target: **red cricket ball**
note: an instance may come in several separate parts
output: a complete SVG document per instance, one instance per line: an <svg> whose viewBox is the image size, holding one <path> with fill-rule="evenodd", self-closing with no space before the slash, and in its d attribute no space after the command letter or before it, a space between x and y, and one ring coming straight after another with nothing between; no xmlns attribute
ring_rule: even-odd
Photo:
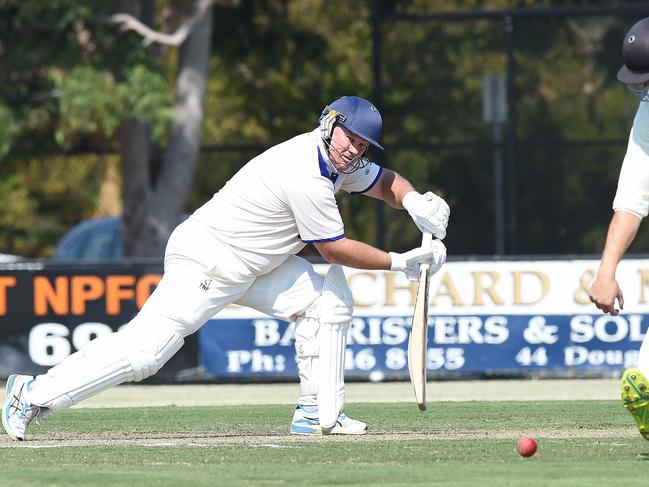
<svg viewBox="0 0 649 487"><path fill-rule="evenodd" d="M537 449L537 443L535 439L529 436L522 436L517 443L517 450L520 455L524 457L530 457L536 453Z"/></svg>

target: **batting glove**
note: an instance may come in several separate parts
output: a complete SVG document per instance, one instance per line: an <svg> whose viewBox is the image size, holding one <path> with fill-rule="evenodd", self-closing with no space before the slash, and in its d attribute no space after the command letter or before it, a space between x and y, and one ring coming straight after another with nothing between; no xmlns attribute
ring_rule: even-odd
<svg viewBox="0 0 649 487"><path fill-rule="evenodd" d="M422 232L427 232L432 233L434 237L441 240L445 238L450 213L450 209L448 205L443 199L431 192L428 192L423 195L415 191L411 191L406 194L402 201L402 205L408 212L415 223Z"/></svg>
<svg viewBox="0 0 649 487"><path fill-rule="evenodd" d="M419 278L420 264L428 262L429 266L430 276L437 272L446 261L446 248L440 240L434 240L430 247L420 247L401 254L392 252L388 252L392 258L391 271L401 271L405 273L408 280L416 282Z"/></svg>

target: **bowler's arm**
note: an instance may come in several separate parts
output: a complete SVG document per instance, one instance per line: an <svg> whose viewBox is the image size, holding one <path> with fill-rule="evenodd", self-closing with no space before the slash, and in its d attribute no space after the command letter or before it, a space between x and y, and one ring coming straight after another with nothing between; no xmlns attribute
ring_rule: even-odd
<svg viewBox="0 0 649 487"><path fill-rule="evenodd" d="M617 266L637 234L641 221L649 212L649 103L642 102L639 106L629 138L627 149L620 172L616 194L613 203L614 214L610 222L605 245L597 275L589 291L589 299L603 312L616 315L620 312L615 306L616 298L622 310L624 303L624 298L615 276Z"/></svg>
<svg viewBox="0 0 649 487"><path fill-rule="evenodd" d="M615 300L617 299L621 310L624 305L623 294L615 278L617 266L636 235L640 225L641 219L637 215L624 211L616 211L609 226L605 246L596 278L589 291L589 297L596 307L606 313L616 315L620 312L615 306Z"/></svg>

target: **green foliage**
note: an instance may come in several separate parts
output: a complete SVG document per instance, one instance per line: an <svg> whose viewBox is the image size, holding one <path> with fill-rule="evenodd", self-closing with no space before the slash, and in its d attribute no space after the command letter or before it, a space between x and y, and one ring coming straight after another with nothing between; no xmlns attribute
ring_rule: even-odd
<svg viewBox="0 0 649 487"><path fill-rule="evenodd" d="M118 85L111 74L105 71L97 71L90 67L81 67L75 68L68 73L52 71L52 76L60 94L60 120L56 133L56 139L61 144L70 145L85 136L97 134L109 139L118 128L125 112L125 100L127 91L124 86Z"/></svg>
<svg viewBox="0 0 649 487"><path fill-rule="evenodd" d="M610 205L630 123L637 103L614 78L621 62L619 40L634 19L620 15L516 18L514 26L515 99L514 192L520 253L599 253L610 214ZM420 191L431 190L445 196L452 210L447 243L450 254L491 254L494 250L495 193L492 127L482 120L481 81L486 74L507 74L503 18L384 22L381 26L381 66L385 152L370 154L386 166L407 176ZM373 99L371 6L404 13L429 13L439 11L512 8L511 2L487 0L465 2L397 1L360 3L348 10L342 3L307 0L298 2L248 2L237 9L217 8L212 66L208 90L204 140L211 144L244 144L266 147L314 126L321 107L338 96L353 93ZM381 209L370 199L341 195L338 201L349 235L395 250L407 250L419 242L419 233L408 217L390 208ZM190 210L205 201L255 152L243 151L205 154L190 203ZM501 146L506 203L510 186L509 145ZM505 145L512 135L507 126L499 127ZM589 144L571 145L570 140L591 140ZM618 140L597 146L597 140ZM539 2L523 2L520 6L535 6ZM548 1L542 5L558 5L562 2Z"/></svg>
<svg viewBox="0 0 649 487"><path fill-rule="evenodd" d="M254 143L269 145L315 127L321 110L332 100L346 94L371 95L371 39L369 35L369 11L364 1L346 9L346 3L318 0L309 0L298 2L243 2L239 8L216 7L213 37L213 55L206 109L205 139L213 143Z"/></svg>
<svg viewBox="0 0 649 487"><path fill-rule="evenodd" d="M8 176L0 178L0 200L4 202L0 207L0 249L10 249L15 254L47 257L53 253L54 245L63 233L81 219L92 217L106 169L107 159L95 156L91 157L52 156L32 159L20 162L21 171L8 171Z"/></svg>
<svg viewBox="0 0 649 487"><path fill-rule="evenodd" d="M172 102L167 83L161 75L142 65L137 65L125 72L125 81L121 83L117 82L111 73L104 70L100 71L88 66L77 67L66 73L56 70L51 71L52 78L60 93L60 119L56 133L56 140L63 145L73 145L83 138L97 135L106 139L113 137L124 120L132 117L150 125L155 139L162 140L173 117Z"/></svg>
<svg viewBox="0 0 649 487"><path fill-rule="evenodd" d="M151 128L153 139L162 142L173 119L174 112L172 108L172 96L167 82L161 74L150 69L143 65L137 65L126 71L126 81L122 88L125 92L126 108L123 116L131 116L149 125Z"/></svg>
<svg viewBox="0 0 649 487"><path fill-rule="evenodd" d="M6 106L0 105L0 166L2 160L7 154L20 130L19 126L10 110Z"/></svg>
<svg viewBox="0 0 649 487"><path fill-rule="evenodd" d="M138 47L141 38L133 33L120 33L117 27L104 22L113 7L112 3L101 0L54 0L46 2L30 0L6 0L0 3L0 159L3 177L0 182L0 198L6 202L0 209L0 251L20 254L29 257L46 257L52 253L53 247L64 231L84 218L96 213L104 172L93 151L115 151L117 131L125 119L135 117L148 124L155 139L163 144L172 116L172 90L164 60ZM64 152L77 153L90 149L87 155L63 157Z"/></svg>
<svg viewBox="0 0 649 487"><path fill-rule="evenodd" d="M609 15L515 17L513 34L515 79L514 127L502 126L505 190L513 194L518 224L518 253L598 253L606 230L615 182L637 101L614 79L621 63L620 38L637 17L616 13ZM315 127L321 109L332 100L348 93L374 99L372 9L383 8L385 13L428 13L441 11L516 8L504 0L471 0L460 4L451 0L392 0L349 2L319 0L244 2L235 7L215 5L211 63L205 102L204 143L211 146L248 145L246 149L204 152L187 211L205 202L239 167L264 148ZM97 0L6 0L0 3L0 155L5 194L16 194L25 162L80 150L103 151L117 149L115 137L122 121L132 116L148 124L158 145L163 148L172 117L172 83L177 52L166 56L163 49L142 48L140 36L104 22L114 3ZM503 18L386 21L381 24L380 72L385 152L370 154L379 162L406 175L420 191L433 190L447 198L452 210L447 242L450 254L491 254L494 250L494 151L491 126L482 120L481 80L487 74L507 74ZM395 250L405 250L419 243L419 233L405 214L386 208L380 210L372 199L341 195L339 202L348 235ZM18 212L36 228L49 191L32 188L20 198L30 201ZM88 201L69 171L61 174L71 194L79 193L78 201ZM75 204L61 210L66 221L77 222L94 208L82 213ZM51 231L42 245L28 245L31 257L52 246L58 235ZM525 7L565 5L563 0L525 1L516 4ZM643 226L632 250L647 248L649 228ZM18 252L14 239L5 239L3 251ZM160 21L166 2L156 3L156 21ZM581 1L579 5L610 5L606 1ZM20 223L8 223L21 236Z"/></svg>

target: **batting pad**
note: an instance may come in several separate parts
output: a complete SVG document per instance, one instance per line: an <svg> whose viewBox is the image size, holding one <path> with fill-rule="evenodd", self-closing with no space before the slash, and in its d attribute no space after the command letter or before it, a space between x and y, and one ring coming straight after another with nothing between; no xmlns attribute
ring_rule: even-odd
<svg viewBox="0 0 649 487"><path fill-rule="evenodd" d="M351 320L351 312L344 321L340 313L337 320L321 320L318 332L319 352L318 374L319 378L317 398L321 426L328 429L335 425L340 412L340 405L339 392L344 383L344 362L348 328ZM337 265L332 265L329 270L324 282L322 296L324 302L339 300L345 306L351 308L353 301L352 295L341 267ZM328 315L323 309L322 317Z"/></svg>
<svg viewBox="0 0 649 487"><path fill-rule="evenodd" d="M154 327L132 322L117 332L100 336L75 353L69 356L45 374L37 377L29 392L28 399L31 403L48 408L52 414L119 384L131 381L140 381L156 373L184 344L182 336L165 324Z"/></svg>

